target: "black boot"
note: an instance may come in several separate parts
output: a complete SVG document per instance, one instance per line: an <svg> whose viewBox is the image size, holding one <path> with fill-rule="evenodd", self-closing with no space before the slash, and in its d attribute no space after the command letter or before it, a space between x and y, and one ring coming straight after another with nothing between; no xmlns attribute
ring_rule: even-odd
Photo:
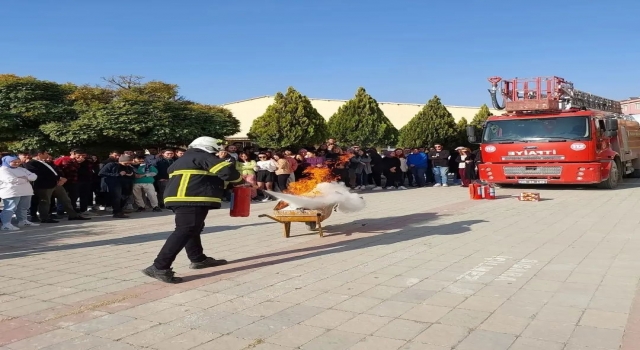
<svg viewBox="0 0 640 350"><path fill-rule="evenodd" d="M200 269L219 266L225 265L229 262L223 259L219 259L217 260L213 258L209 257L207 257L204 261L200 262L191 262L189 268L194 269Z"/></svg>
<svg viewBox="0 0 640 350"><path fill-rule="evenodd" d="M174 276L175 272L170 268L166 270L159 270L153 265L143 270L142 269L142 273L148 276L159 280L166 283L171 283L173 284L182 282L182 278Z"/></svg>

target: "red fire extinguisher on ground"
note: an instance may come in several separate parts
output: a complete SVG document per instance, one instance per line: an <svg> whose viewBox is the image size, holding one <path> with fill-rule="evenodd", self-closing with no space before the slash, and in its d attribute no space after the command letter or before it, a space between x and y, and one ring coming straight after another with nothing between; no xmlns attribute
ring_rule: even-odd
<svg viewBox="0 0 640 350"><path fill-rule="evenodd" d="M247 217L250 215L251 195L251 188L245 186L233 187L231 194L230 207L230 217Z"/></svg>
<svg viewBox="0 0 640 350"><path fill-rule="evenodd" d="M482 198L485 199L491 200L496 199L495 188L493 185L489 184L484 184L486 185L482 185Z"/></svg>
<svg viewBox="0 0 640 350"><path fill-rule="evenodd" d="M474 200L478 200L483 198L482 195L483 194L482 185L474 182L469 185L470 197L470 199Z"/></svg>

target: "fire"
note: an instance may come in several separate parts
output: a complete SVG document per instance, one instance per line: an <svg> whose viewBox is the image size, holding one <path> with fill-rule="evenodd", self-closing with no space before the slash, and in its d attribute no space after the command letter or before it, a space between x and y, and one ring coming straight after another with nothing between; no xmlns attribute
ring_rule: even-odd
<svg viewBox="0 0 640 350"><path fill-rule="evenodd" d="M334 175L329 167L326 164L322 167L317 167L309 166L303 172L303 174L308 175L304 178L291 183L289 185L286 193L297 195L312 196L310 197L320 194L314 191L314 190L319 183L336 181L340 178ZM350 153L346 155L342 155L336 163L336 165L348 166L345 164L352 156Z"/></svg>
<svg viewBox="0 0 640 350"><path fill-rule="evenodd" d="M318 193L313 193L313 191L318 184L324 182L330 182L336 179L333 175L328 167L313 167L311 166L306 169L302 173L308 176L295 182L290 183L286 192L295 195L303 195L314 196Z"/></svg>

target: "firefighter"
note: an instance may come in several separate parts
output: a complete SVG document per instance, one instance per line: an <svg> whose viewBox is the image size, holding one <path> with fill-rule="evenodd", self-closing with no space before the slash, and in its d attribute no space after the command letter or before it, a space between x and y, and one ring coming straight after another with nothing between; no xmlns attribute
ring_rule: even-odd
<svg viewBox="0 0 640 350"><path fill-rule="evenodd" d="M188 150L169 167L168 172L170 177L164 192L164 204L175 212L175 229L165 242L153 264L142 271L145 275L167 283L180 283L182 279L175 276L171 267L179 252L184 248L191 263L189 267L193 269L199 269L218 266L227 264L226 260L208 257L204 254L200 236L204 227L207 214L210 209L220 209L226 182L231 186L242 184L242 176L236 169L234 159L221 159L214 155L218 148L218 140L210 137L199 137L190 144Z"/></svg>

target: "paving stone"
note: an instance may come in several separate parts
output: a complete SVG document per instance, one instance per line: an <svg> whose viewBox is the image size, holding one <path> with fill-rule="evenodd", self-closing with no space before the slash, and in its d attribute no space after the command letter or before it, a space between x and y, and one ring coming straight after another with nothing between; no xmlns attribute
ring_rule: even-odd
<svg viewBox="0 0 640 350"><path fill-rule="evenodd" d="M564 343L551 342L551 341L523 337L519 337L509 349L510 350L562 350L567 348L564 348Z"/></svg>
<svg viewBox="0 0 640 350"><path fill-rule="evenodd" d="M338 310L329 309L322 312L304 321L303 324L311 326L323 328L328 329L333 329L341 325L356 316L356 313Z"/></svg>
<svg viewBox="0 0 640 350"><path fill-rule="evenodd" d="M587 326L577 326L568 343L572 345L585 346L608 349L617 349L622 341L623 331L611 329L598 328Z"/></svg>
<svg viewBox="0 0 640 350"><path fill-rule="evenodd" d="M370 309L366 311L366 313L374 315L390 317L398 317L416 306L416 304L404 302L390 300L388 301L384 301Z"/></svg>
<svg viewBox="0 0 640 350"><path fill-rule="evenodd" d="M407 341L413 339L432 324L426 323L422 323L408 320L398 319L394 319L374 333L374 335L379 337L403 340Z"/></svg>
<svg viewBox="0 0 640 350"><path fill-rule="evenodd" d="M127 322L119 324L115 326L98 331L92 334L100 337L114 340L118 340L130 335L132 335L142 331L150 328L158 324L154 322L143 320L134 319L134 320Z"/></svg>
<svg viewBox="0 0 640 350"><path fill-rule="evenodd" d="M365 334L369 335L374 333L392 320L392 318L365 314L361 314L339 326L335 329L342 331L361 334Z"/></svg>
<svg viewBox="0 0 640 350"><path fill-rule="evenodd" d="M617 313L598 310L593 310L587 309L581 319L579 324L582 326L589 326L599 328L622 330L624 330L627 323L628 314L624 313Z"/></svg>
<svg viewBox="0 0 640 350"><path fill-rule="evenodd" d="M42 349L49 350L80 350L93 349L100 346L106 346L112 344L117 344L111 340L102 338L97 336L89 335L80 335L80 336L71 338L71 339L52 345L50 345Z"/></svg>
<svg viewBox="0 0 640 350"><path fill-rule="evenodd" d="M236 330L249 325L261 319L261 317L255 316L251 316L243 314L237 313L221 318L217 320L212 320L198 328L202 330L214 333L225 334L230 333Z"/></svg>
<svg viewBox="0 0 640 350"><path fill-rule="evenodd" d="M304 325L295 325L291 327L281 331L265 340L268 342L287 347L296 348L305 344L328 331L326 329Z"/></svg>
<svg viewBox="0 0 640 350"><path fill-rule="evenodd" d="M330 293L324 293L317 296L307 300L300 304L305 305L316 307L325 308L330 308L345 301L351 297L349 295L345 295Z"/></svg>
<svg viewBox="0 0 640 350"><path fill-rule="evenodd" d="M442 324L433 324L414 339L415 342L435 345L449 348L453 347L461 341L466 338L470 330L464 327L454 326Z"/></svg>
<svg viewBox="0 0 640 350"><path fill-rule="evenodd" d="M523 318L506 315L498 314L493 314L480 325L479 329L495 332L508 334L519 335L524 331L531 321L531 318Z"/></svg>
<svg viewBox="0 0 640 350"><path fill-rule="evenodd" d="M300 323L309 319L319 314L326 309L303 305L296 305L294 306L279 312L273 315L268 317L268 319L280 322L287 326L291 326Z"/></svg>
<svg viewBox="0 0 640 350"><path fill-rule="evenodd" d="M466 296L445 292L437 292L422 303L430 305L449 307L452 308L457 306L466 300L467 298Z"/></svg>
<svg viewBox="0 0 640 350"><path fill-rule="evenodd" d="M539 311L535 317L537 321L553 322L557 323L570 324L576 325L583 314L583 310L578 308L566 307L550 305L546 305Z"/></svg>
<svg viewBox="0 0 640 350"><path fill-rule="evenodd" d="M490 313L481 311L470 310L460 309L454 309L446 315L439 319L439 322L445 324L464 327L470 328L474 328L480 325L483 321L487 319Z"/></svg>
<svg viewBox="0 0 640 350"><path fill-rule="evenodd" d="M415 307L400 316L400 318L421 322L428 323L433 323L439 320L444 316L449 313L452 309L447 307L428 305L416 305Z"/></svg>
<svg viewBox="0 0 640 350"><path fill-rule="evenodd" d="M68 327L70 330L87 334L91 334L106 329L135 320L131 317L113 314L109 314L104 316L91 320L73 325Z"/></svg>
<svg viewBox="0 0 640 350"><path fill-rule="evenodd" d="M70 339L82 336L82 334L80 333L64 329L58 329L45 333L9 344L8 347L13 350L34 349L40 349L66 341Z"/></svg>
<svg viewBox="0 0 640 350"><path fill-rule="evenodd" d="M567 341L575 329L575 325L570 323L563 323L533 320L521 335L525 337L553 341L563 343Z"/></svg>
<svg viewBox="0 0 640 350"><path fill-rule="evenodd" d="M240 313L245 314L251 316L263 317L267 317L286 309L294 305L295 304L281 302L267 301L241 311Z"/></svg>
<svg viewBox="0 0 640 350"><path fill-rule="evenodd" d="M355 296L343 302L332 307L334 309L353 312L360 313L364 312L381 303L382 302L380 299L364 297L359 296Z"/></svg>
<svg viewBox="0 0 640 350"><path fill-rule="evenodd" d="M189 331L159 342L150 347L161 350L187 350L208 342L221 336L221 335L213 333L205 332L198 330L189 330Z"/></svg>
<svg viewBox="0 0 640 350"><path fill-rule="evenodd" d="M482 330L475 330L456 347L457 350L507 350L511 345L515 341L516 337L512 335Z"/></svg>
<svg viewBox="0 0 640 350"><path fill-rule="evenodd" d="M181 334L188 332L190 330L166 324L161 324L126 337L122 339L122 341L135 346L144 347L148 347L176 337Z"/></svg>
<svg viewBox="0 0 640 350"><path fill-rule="evenodd" d="M498 307L506 301L506 298L504 299L496 297L488 297L473 295L457 306L458 308L471 310L491 312L495 311Z"/></svg>
<svg viewBox="0 0 640 350"><path fill-rule="evenodd" d="M242 350L247 349L248 346L252 345L255 341L235 337L228 335L224 335L211 341L198 346L192 349L195 350L212 350L216 349L235 350Z"/></svg>
<svg viewBox="0 0 640 350"><path fill-rule="evenodd" d="M373 336L369 336L354 345L350 350L396 350L403 346L407 342L400 340L392 339Z"/></svg>
<svg viewBox="0 0 640 350"><path fill-rule="evenodd" d="M339 330L331 330L314 339L299 348L306 350L325 350L329 349L336 350L345 350L349 349L356 344L362 339L365 338L365 335L341 331Z"/></svg>
<svg viewBox="0 0 640 350"><path fill-rule="evenodd" d="M401 347L401 350L451 350L451 347L440 346L438 345L428 344L416 342L410 342L405 344L405 345Z"/></svg>

